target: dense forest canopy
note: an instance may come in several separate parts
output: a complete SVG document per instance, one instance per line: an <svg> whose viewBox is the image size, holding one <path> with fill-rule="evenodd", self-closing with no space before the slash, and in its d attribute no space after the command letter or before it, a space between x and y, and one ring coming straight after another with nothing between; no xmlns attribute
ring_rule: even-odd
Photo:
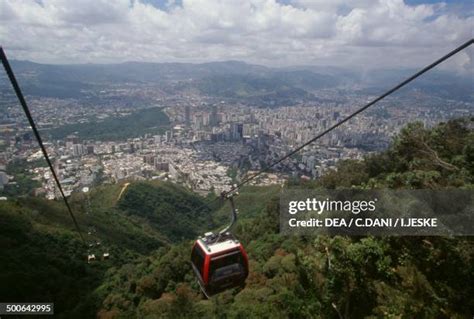
<svg viewBox="0 0 474 319"><path fill-rule="evenodd" d="M230 290L208 300L202 297L189 264L191 244L195 235L220 226L228 210L225 206L203 212L192 210L202 205L203 199L175 185L160 183L132 183L122 198L116 201L121 185L110 185L96 188L91 195L93 214L92 224L98 228L97 234L111 250L112 259L88 265L84 260L84 252L61 204L34 198L11 200L0 203L0 246L2 253L0 260L0 299L7 301L34 300L55 302L58 316L64 318L177 318L453 318L469 318L474 311L473 268L474 248L472 238L422 237L310 237L282 236L279 232L279 187L247 187L236 200L241 213L234 232L246 247L250 260L250 274L245 288ZM433 128L426 128L420 123L408 124L395 139L388 150L360 161L344 161L317 181L304 182L305 187L344 188L427 188L431 189L456 188L474 189L474 121L469 118L442 123ZM71 199L81 224L85 222L83 195L76 195Z"/></svg>

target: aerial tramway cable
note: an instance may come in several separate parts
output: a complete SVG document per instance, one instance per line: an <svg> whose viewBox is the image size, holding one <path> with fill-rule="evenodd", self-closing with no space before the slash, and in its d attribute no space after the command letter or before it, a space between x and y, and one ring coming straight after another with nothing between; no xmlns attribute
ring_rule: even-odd
<svg viewBox="0 0 474 319"><path fill-rule="evenodd" d="M191 253L191 263L199 285L202 291L207 298L215 294L231 288L240 287L244 287L249 271L248 257L243 246L231 233L230 229L234 224L237 218L237 211L234 204L233 197L238 189L260 175L293 155L308 145L319 139L349 120L367 109L373 105L401 88L418 77L467 47L474 43L474 38L465 43L419 71L389 90L314 137L305 143L291 151L255 174L247 178L227 191L222 192L220 196L200 207L198 211L221 198L230 200L232 212L232 216L230 224L219 232L217 235L211 232L204 234L204 237L199 237L194 244Z"/></svg>
<svg viewBox="0 0 474 319"><path fill-rule="evenodd" d="M231 193L270 169L298 152L310 144L321 138L330 132L351 119L386 97L390 95L436 66L474 43L474 39L471 39L460 46L419 71L392 88L343 119L330 127L295 149L291 151L271 164L250 177L241 182L228 191L223 193L225 195Z"/></svg>
<svg viewBox="0 0 474 319"><path fill-rule="evenodd" d="M246 184L298 152L305 147L326 135L330 132L372 106L381 100L397 91L417 78L471 45L474 43L474 39L471 39L466 42L424 68L414 74L400 83L338 122L306 142L272 163L251 176L245 179L227 191L222 192L221 197L218 197L199 208L199 210L221 198L225 198ZM0 58L22 107L26 115L50 169L69 213L80 236L85 246L87 246L75 217L73 213L56 174L35 124L21 90L16 80L7 58L2 47L0 47Z"/></svg>
<svg viewBox="0 0 474 319"><path fill-rule="evenodd" d="M4 51L2 47L0 47L0 58L10 81L15 91L17 97L20 103L27 118L40 147L44 157L48 165L61 195L76 229L84 245L87 246L84 238L80 228L74 215L70 205L64 193L61 185L50 159L41 137L38 131L35 123L31 115L30 111L23 94L17 81Z"/></svg>
<svg viewBox="0 0 474 319"><path fill-rule="evenodd" d="M303 144L289 152L285 155L259 171L251 176L245 179L227 191L222 192L221 196L214 199L200 207L199 210L205 207L209 207L209 205L221 198L223 198L232 193L262 174L298 152L305 147L321 138L330 132L351 119L369 108L378 102L397 91L420 76L468 47L474 43L474 39L469 40L432 63L422 69L371 101L358 109L354 112L317 135Z"/></svg>

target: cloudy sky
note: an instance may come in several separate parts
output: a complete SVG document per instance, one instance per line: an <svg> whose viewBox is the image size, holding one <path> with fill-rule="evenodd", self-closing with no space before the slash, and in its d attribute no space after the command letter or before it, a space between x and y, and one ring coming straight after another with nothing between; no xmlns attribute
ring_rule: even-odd
<svg viewBox="0 0 474 319"><path fill-rule="evenodd" d="M47 63L107 63L129 61L177 62L195 62L237 60L272 66L305 65L326 65L350 67L415 67L426 63L473 37L474 17L473 1L451 1L447 3L431 0L351 0L229 0L217 1L189 0L175 1L169 0L0 0L0 42L9 57ZM446 66L454 70L472 70L473 49L460 54Z"/></svg>

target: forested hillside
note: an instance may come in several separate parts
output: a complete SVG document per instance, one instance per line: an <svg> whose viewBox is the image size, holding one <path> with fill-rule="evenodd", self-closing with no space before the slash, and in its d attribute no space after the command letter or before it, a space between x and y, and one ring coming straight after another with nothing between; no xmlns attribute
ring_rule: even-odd
<svg viewBox="0 0 474 319"><path fill-rule="evenodd" d="M82 230L87 245L100 242L100 246L87 249L81 243L63 203L37 198L23 198L0 202L0 283L0 300L7 302L36 301L55 302L55 311L61 318L94 318L101 301L95 297L94 291L102 283L104 274L114 268L133 261L177 240L194 238L199 230L213 226L209 214L195 220L189 216L197 217L193 210L203 204L203 199L178 186L160 182L133 183L118 201L123 185L109 185L98 187L89 195L90 209L87 209L87 194L74 194L70 201ZM159 227L148 221L147 217L134 214L127 206L135 202L137 190L154 198L142 200L143 208L147 208L147 203L155 205L154 218L164 219L170 216L181 216L191 230L184 234L181 228L169 228ZM86 256L88 252L100 258L104 252L109 252L110 259L87 264ZM180 202L182 206L176 206L170 211L169 203Z"/></svg>
<svg viewBox="0 0 474 319"><path fill-rule="evenodd" d="M227 291L207 301L200 292L189 263L192 240L197 234L219 227L226 219L230 209L222 204L216 209L197 211L205 200L177 186L160 182L131 183L118 200L123 185L109 185L96 188L90 194L91 212L87 215L85 194L75 194L71 200L81 226L94 226L97 232L92 238L101 240L111 253L110 260L87 264L85 260L86 249L82 248L62 203L30 198L0 202L0 299L7 301L55 301L58 318L173 318L468 318L474 313L474 266L474 241L470 238L418 237L307 237L283 236L279 234L279 187L246 187L235 201L241 213L234 232L246 247L250 261L250 274L245 288ZM397 136L389 150L361 161L345 161L318 181L305 183L306 187L343 188L474 188L474 136L472 120L456 120L427 130L420 124L410 124Z"/></svg>
<svg viewBox="0 0 474 319"><path fill-rule="evenodd" d="M209 300L204 299L200 293L189 263L191 241L160 249L153 254L119 269L108 272L103 284L96 292L103 301L99 314L100 318L362 318L466 318L474 311L473 269L474 247L472 238L412 237L296 237L280 235L278 221L279 210L278 189L252 188L243 190L237 201L241 214L235 232L246 247L250 260L250 273L245 289L227 291ZM474 140L473 121L463 120L442 124L433 129L426 129L420 124L410 124L395 139L391 148L385 152L360 161L341 161L337 171L330 172L317 182L307 183L308 187L344 188L351 187L374 188L416 188L473 187Z"/></svg>

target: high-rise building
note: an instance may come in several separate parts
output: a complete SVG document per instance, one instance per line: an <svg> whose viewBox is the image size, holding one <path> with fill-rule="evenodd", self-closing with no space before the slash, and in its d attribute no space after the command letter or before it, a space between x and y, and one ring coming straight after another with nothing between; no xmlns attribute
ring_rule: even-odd
<svg viewBox="0 0 474 319"><path fill-rule="evenodd" d="M79 142L79 140L77 136L73 135L68 135L66 138L66 147L68 148L72 148L74 144L78 144Z"/></svg>
<svg viewBox="0 0 474 319"><path fill-rule="evenodd" d="M206 126L211 126L211 114L209 113L204 113L203 116L203 126L208 127Z"/></svg>
<svg viewBox="0 0 474 319"><path fill-rule="evenodd" d="M235 140L238 140L242 138L243 136L243 124L239 123L232 123L231 128L231 138Z"/></svg>
<svg viewBox="0 0 474 319"><path fill-rule="evenodd" d="M66 138L66 142L69 142L73 144L78 144L79 142L79 138L77 136L73 135L68 135Z"/></svg>
<svg viewBox="0 0 474 319"><path fill-rule="evenodd" d="M184 115L185 120L185 124L188 128L190 126L191 122L191 112L190 107L191 106L187 105L185 107L185 117Z"/></svg>
<svg viewBox="0 0 474 319"><path fill-rule="evenodd" d="M212 128L213 127L218 125L218 120L217 105L213 105L212 108L209 119L209 124Z"/></svg>
<svg viewBox="0 0 474 319"><path fill-rule="evenodd" d="M248 138L250 138L253 134L253 126L250 124L243 124L243 137Z"/></svg>
<svg viewBox="0 0 474 319"><path fill-rule="evenodd" d="M194 117L194 128L197 130L201 130L204 123L203 119L203 115L201 114L195 114Z"/></svg>
<svg viewBox="0 0 474 319"><path fill-rule="evenodd" d="M166 142L170 142L172 138L172 132L170 131L166 131L165 135L166 137Z"/></svg>
<svg viewBox="0 0 474 319"><path fill-rule="evenodd" d="M72 146L73 156L78 157L84 154L84 148L82 144L73 144Z"/></svg>
<svg viewBox="0 0 474 319"><path fill-rule="evenodd" d="M87 154L90 155L94 154L94 146L92 145L88 145L86 149L87 149Z"/></svg>

